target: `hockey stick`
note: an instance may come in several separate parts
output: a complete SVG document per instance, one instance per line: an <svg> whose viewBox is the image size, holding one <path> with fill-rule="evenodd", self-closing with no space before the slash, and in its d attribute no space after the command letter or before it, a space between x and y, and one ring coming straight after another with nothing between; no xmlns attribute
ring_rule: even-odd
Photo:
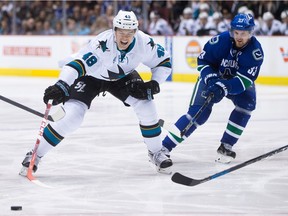
<svg viewBox="0 0 288 216"><path fill-rule="evenodd" d="M189 123L180 133L180 134L182 138L185 134L191 127L196 121L201 114L206 108L210 103L211 99L215 96L214 95L212 92L206 99L203 105L202 106L198 111L193 117Z"/></svg>
<svg viewBox="0 0 288 216"><path fill-rule="evenodd" d="M184 185L189 186L193 186L209 181L229 173L249 165L261 160L266 159L264 158L270 157L276 154L286 150L288 149L288 145L286 145L284 146L279 148L262 155L259 156L234 166L222 171L215 174L202 179L194 179L181 174L177 172L173 174L172 178L171 178L173 182Z"/></svg>
<svg viewBox="0 0 288 216"><path fill-rule="evenodd" d="M20 108L33 114L43 118L44 116L44 114L37 111L33 109L23 105L17 102L7 98L1 95L0 94L0 99L19 108ZM61 106L61 109L60 109L52 115L49 115L48 118L49 121L53 121L54 122L59 120L64 117L65 113L64 109Z"/></svg>
<svg viewBox="0 0 288 216"><path fill-rule="evenodd" d="M194 124L201 114L206 108L209 104L211 100L214 96L214 95L212 92L206 99L204 103L197 112L192 118L186 127L181 131L180 130L180 135L178 129L176 130L173 128L167 128L167 131L172 134L172 135L177 137L179 139L183 139L183 137L185 134L191 127ZM164 121L163 119L159 119L159 125L162 127L164 127Z"/></svg>
<svg viewBox="0 0 288 216"><path fill-rule="evenodd" d="M46 187L51 187L47 185L46 185L35 178L32 173L33 173L33 168L35 163L36 155L37 157L37 152L40 142L41 137L43 136L43 132L46 125L49 113L52 106L52 104L53 100L49 100L47 104L44 116L41 123L38 135L33 151L32 155L32 159L31 160L28 168L26 177L32 182L38 185Z"/></svg>

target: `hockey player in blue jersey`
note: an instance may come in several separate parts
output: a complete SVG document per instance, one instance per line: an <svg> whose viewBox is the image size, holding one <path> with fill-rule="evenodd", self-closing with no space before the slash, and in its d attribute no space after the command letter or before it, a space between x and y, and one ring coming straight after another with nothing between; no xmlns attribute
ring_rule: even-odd
<svg viewBox="0 0 288 216"><path fill-rule="evenodd" d="M90 107L92 100L102 92L108 92L128 106L132 107L138 118L141 132L148 151L149 160L154 164L158 172L169 173L173 162L162 152L162 146L161 129L158 122L158 118L153 95L159 93L160 89L159 85L165 81L171 72L170 54L160 45L154 42L152 38L138 29L138 21L135 15L132 11L120 11L113 19L113 29L105 31L96 36L84 47L78 52L64 60L65 63L61 70L59 78L55 85L50 86L45 90L44 97L44 102L47 103L49 99L53 99L53 105L59 104L65 102L64 107L66 114L63 119L56 122L50 122L44 130L37 153L34 167L34 171L37 170L40 159L56 146L68 135L79 128L86 112ZM141 63L151 68L152 76L150 81L144 82L135 69ZM23 167L20 173L24 176L30 163L32 152L28 152L22 163ZM112 132L107 131L107 135Z"/></svg>
<svg viewBox="0 0 288 216"><path fill-rule="evenodd" d="M229 163L236 157L236 153L231 149L237 142L245 128L256 105L256 92L254 83L258 76L263 60L264 55L259 41L253 36L254 20L251 15L241 14L237 14L231 22L231 27L230 31L224 32L211 38L205 45L201 53L198 58L198 69L200 75L195 85L189 107L188 112L177 120L175 124L176 130L183 131L197 112L202 106L209 95L213 94L211 101L191 126L181 137L175 135L170 133L165 137L162 143L166 151L166 155L170 155L170 151L195 131L197 127L204 124L208 119L211 113L213 105L221 101L224 96L229 99L234 103L235 107L231 113L229 119L226 129L220 141L221 143L217 151L218 153L217 161L221 163Z"/></svg>

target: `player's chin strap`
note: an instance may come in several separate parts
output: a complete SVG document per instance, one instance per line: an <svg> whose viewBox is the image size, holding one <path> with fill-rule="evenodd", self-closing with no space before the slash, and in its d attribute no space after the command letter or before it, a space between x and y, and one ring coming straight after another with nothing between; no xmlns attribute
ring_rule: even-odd
<svg viewBox="0 0 288 216"><path fill-rule="evenodd" d="M189 123L180 133L181 139L191 127L194 124L201 114L206 108L210 103L211 99L215 96L214 95L212 92L206 99L204 103L198 111L192 118Z"/></svg>

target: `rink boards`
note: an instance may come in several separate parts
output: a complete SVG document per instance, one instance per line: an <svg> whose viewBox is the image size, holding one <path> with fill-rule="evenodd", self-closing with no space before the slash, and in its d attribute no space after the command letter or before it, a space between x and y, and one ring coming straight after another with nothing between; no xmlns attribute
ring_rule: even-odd
<svg viewBox="0 0 288 216"><path fill-rule="evenodd" d="M58 63L60 60L76 52L94 36L0 36L0 47L1 51L0 56L0 75L11 76L24 76L57 77L60 70ZM170 52L172 59L173 73L169 80L180 82L195 82L198 75L197 68L197 57L200 53L205 43L211 38L210 36L196 37L177 36L171 37L158 36L153 37L155 41L163 46ZM288 85L288 70L286 69L288 65L288 50L287 37L283 36L275 36L271 37L265 36L259 36L258 38L262 45L265 55L264 60L259 77L257 82L262 84L277 85ZM150 72L149 68L141 64L137 69L145 80L150 78Z"/></svg>

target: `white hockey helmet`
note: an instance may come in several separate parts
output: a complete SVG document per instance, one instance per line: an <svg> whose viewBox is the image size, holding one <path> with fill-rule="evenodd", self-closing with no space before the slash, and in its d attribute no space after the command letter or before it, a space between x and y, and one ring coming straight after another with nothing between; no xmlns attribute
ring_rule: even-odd
<svg viewBox="0 0 288 216"><path fill-rule="evenodd" d="M113 22L113 29L115 30L116 27L122 29L138 29L138 21L136 16L133 11L126 11L120 10L116 16L114 17Z"/></svg>

